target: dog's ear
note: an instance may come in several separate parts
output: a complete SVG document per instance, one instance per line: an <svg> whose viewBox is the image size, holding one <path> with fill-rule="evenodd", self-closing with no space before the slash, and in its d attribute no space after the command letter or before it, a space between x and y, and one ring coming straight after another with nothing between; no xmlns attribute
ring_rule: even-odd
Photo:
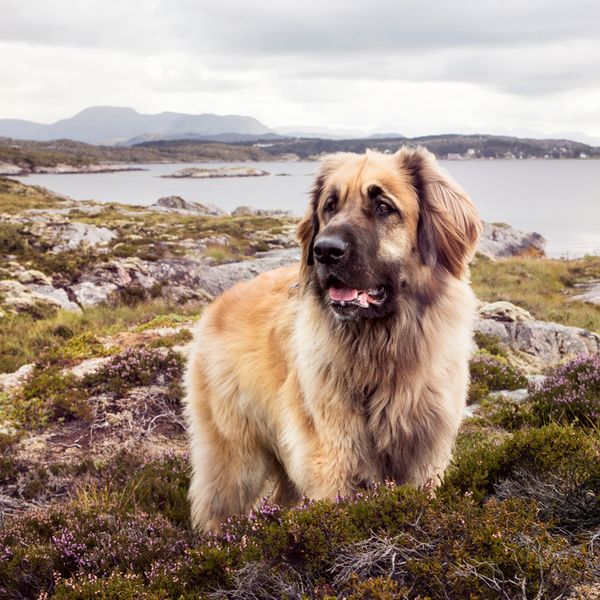
<svg viewBox="0 0 600 600"><path fill-rule="evenodd" d="M325 176L321 171L317 177L311 192L311 199L306 212L297 229L297 239L302 250L302 264L310 266L314 265L314 257L313 250L314 242L319 230L319 222L317 214L317 206L325 184Z"/></svg>
<svg viewBox="0 0 600 600"><path fill-rule="evenodd" d="M424 148L405 148L399 150L396 155L402 167L410 173L419 203L419 220L417 230L417 242L420 255L424 264L431 267L438 265L459 279L464 273L466 266L473 255L482 226L478 213L466 194L438 164L434 156Z"/></svg>

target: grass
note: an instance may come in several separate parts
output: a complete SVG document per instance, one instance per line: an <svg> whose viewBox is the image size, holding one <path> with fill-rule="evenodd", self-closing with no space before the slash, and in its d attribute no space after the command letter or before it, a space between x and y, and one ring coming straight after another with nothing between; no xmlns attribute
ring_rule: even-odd
<svg viewBox="0 0 600 600"><path fill-rule="evenodd" d="M570 297L579 293L574 284L600 278L600 257L590 256L570 261L562 260L526 258L515 258L493 261L479 256L472 266L471 272L473 288L478 298L486 302L506 300L526 309L537 319L558 322L564 324L583 328L600 333L600 306L576 301L569 301Z"/></svg>
<svg viewBox="0 0 600 600"><path fill-rule="evenodd" d="M14 371L24 364L31 363L50 353L57 353L66 357L76 354L78 358L98 356L98 346L90 337L73 341L79 336L91 335L98 336L115 334L137 325L148 322L159 315L171 315L176 309L179 315L196 316L202 308L196 304L179 305L176 307L161 299L153 299L132 305L122 304L100 306L86 309L80 314L60 310L55 316L40 321L28 315L8 315L2 319L2 326L0 330L0 373ZM87 338L87 351L85 343Z"/></svg>
<svg viewBox="0 0 600 600"><path fill-rule="evenodd" d="M68 203L48 191L36 186L28 186L16 181L0 177L0 213L17 214L29 209L37 209L53 207L60 208Z"/></svg>

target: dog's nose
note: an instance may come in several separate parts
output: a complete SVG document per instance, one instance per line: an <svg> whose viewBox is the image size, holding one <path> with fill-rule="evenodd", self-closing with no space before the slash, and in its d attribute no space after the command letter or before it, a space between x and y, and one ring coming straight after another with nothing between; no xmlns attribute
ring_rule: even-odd
<svg viewBox="0 0 600 600"><path fill-rule="evenodd" d="M320 263L327 264L331 264L337 262L346 254L349 245L347 241L336 235L327 235L325 236L321 236L315 243L313 248L315 257Z"/></svg>

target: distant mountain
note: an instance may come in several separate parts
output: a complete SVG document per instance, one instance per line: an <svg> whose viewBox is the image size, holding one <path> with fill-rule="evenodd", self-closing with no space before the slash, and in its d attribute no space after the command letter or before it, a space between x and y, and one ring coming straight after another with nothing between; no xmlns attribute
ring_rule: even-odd
<svg viewBox="0 0 600 600"><path fill-rule="evenodd" d="M283 136L273 133L257 134L227 133L211 134L184 133L180 134L146 134L128 139L125 145L130 146L134 146L151 142L162 141L189 141L214 142L230 144L235 143L241 143L266 142L285 139Z"/></svg>
<svg viewBox="0 0 600 600"><path fill-rule="evenodd" d="M173 137L190 136L208 139L225 134L235 134L250 137L275 133L251 116L202 114L198 115L170 112L164 112L152 115L139 113L132 108L102 106L86 108L74 116L51 124L44 124L15 119L0 119L0 136L18 139L44 141L62 139L68 139L96 144L127 144L132 137L141 141L144 136L148 136L152 139L169 139Z"/></svg>
<svg viewBox="0 0 600 600"><path fill-rule="evenodd" d="M600 137L591 136L581 132L561 132L563 133L553 135L548 137L560 138L580 142L591 146L598 147L600 146Z"/></svg>
<svg viewBox="0 0 600 600"><path fill-rule="evenodd" d="M286 137L300 138L327 139L341 140L348 139L361 139L366 137L365 131L357 129L337 129L325 127L280 126L279 126L273 129L276 133Z"/></svg>

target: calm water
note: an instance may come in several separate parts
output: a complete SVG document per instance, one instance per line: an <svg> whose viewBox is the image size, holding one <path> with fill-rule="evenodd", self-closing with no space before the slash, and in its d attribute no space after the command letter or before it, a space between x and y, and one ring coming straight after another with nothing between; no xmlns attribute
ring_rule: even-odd
<svg viewBox="0 0 600 600"><path fill-rule="evenodd" d="M442 161L443 165L468 192L485 221L510 223L515 228L542 233L548 240L547 252L553 256L579 256L586 253L600 254L600 161L584 160L545 161L541 160L516 161ZM153 204L160 196L177 195L189 200L215 204L229 211L240 205L250 205L260 208L292 210L297 215L303 214L317 163L309 162L288 163L255 163L251 165L270 172L274 176L201 180L195 179L165 179L158 177L192 165L206 168L206 164L137 165L149 170L136 172L70 175L35 175L19 178L23 182L42 186L80 200L90 199L142 205ZM213 166L227 166L224 162Z"/></svg>

